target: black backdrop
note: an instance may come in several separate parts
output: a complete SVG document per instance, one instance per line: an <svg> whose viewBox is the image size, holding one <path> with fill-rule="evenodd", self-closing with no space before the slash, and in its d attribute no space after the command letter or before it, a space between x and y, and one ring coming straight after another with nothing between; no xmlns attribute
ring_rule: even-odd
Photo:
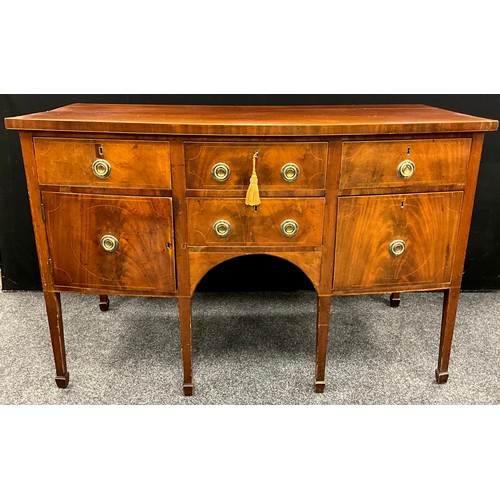
<svg viewBox="0 0 500 500"><path fill-rule="evenodd" d="M2 118L46 110L76 102L194 104L251 105L417 103L435 106L488 118L500 119L500 95L215 95L66 95L0 95L0 263L4 290L39 290L41 286L18 134L4 129ZM468 290L500 289L500 132L486 134L471 230L466 259L463 289ZM210 272L200 285L199 290L229 290L310 289L311 285L301 272L292 265L273 257L254 256L227 262Z"/></svg>

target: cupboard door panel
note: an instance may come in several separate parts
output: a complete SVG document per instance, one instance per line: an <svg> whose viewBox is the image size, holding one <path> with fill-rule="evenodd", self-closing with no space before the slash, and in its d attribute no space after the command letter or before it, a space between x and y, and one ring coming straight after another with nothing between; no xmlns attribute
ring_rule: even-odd
<svg viewBox="0 0 500 500"><path fill-rule="evenodd" d="M404 290L405 285L414 285L450 282L462 202L462 192L420 194L343 197L339 198L334 273L334 290L367 290L386 286L391 290Z"/></svg>
<svg viewBox="0 0 500 500"><path fill-rule="evenodd" d="M55 285L80 288L98 288L111 291L146 291L175 292L174 251L172 217L172 202L170 198L103 196L44 192L43 196L50 256L52 260Z"/></svg>

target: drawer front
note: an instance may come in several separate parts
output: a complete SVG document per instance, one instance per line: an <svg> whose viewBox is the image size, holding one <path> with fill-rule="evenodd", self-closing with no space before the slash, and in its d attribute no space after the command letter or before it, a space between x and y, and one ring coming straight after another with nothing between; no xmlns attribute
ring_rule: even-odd
<svg viewBox="0 0 500 500"><path fill-rule="evenodd" d="M256 167L260 190L279 190L288 191L298 189L324 189L328 143L267 143L263 144L235 143L185 143L185 152L187 184L188 189L247 189L253 166L253 155L257 149L259 153Z"/></svg>
<svg viewBox="0 0 500 500"><path fill-rule="evenodd" d="M367 141L344 142L342 146L342 154L340 187L341 193L351 190L365 190L372 193L381 188L424 188L428 186L437 187L441 189L460 189L465 183L471 144L471 139L429 139L425 140Z"/></svg>
<svg viewBox="0 0 500 500"><path fill-rule="evenodd" d="M170 151L168 142L113 140L58 139L46 138L34 138L34 144L38 174L39 184L135 188L154 188L169 189L171 185L170 164Z"/></svg>
<svg viewBox="0 0 500 500"><path fill-rule="evenodd" d="M172 202L170 198L101 196L44 192L42 196L46 215L46 225L53 268L55 285L82 288L95 288L117 290L175 292L174 254L172 224Z"/></svg>
<svg viewBox="0 0 500 500"><path fill-rule="evenodd" d="M322 244L322 231L324 202L322 198L295 199L289 198L268 198L263 200L256 212L253 207L245 206L245 199L212 199L188 198L188 238L190 246L318 246Z"/></svg>
<svg viewBox="0 0 500 500"><path fill-rule="evenodd" d="M404 290L405 285L422 285L436 283L446 283L450 282L462 201L462 192L412 194L404 195L344 197L339 199L334 274L334 290L382 288L386 287L390 290Z"/></svg>

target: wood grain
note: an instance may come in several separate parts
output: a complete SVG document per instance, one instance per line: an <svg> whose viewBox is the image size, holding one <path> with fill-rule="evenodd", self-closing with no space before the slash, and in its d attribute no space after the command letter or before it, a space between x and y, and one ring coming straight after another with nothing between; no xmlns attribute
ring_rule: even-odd
<svg viewBox="0 0 500 500"><path fill-rule="evenodd" d="M460 224L457 244L456 249L457 254L453 264L453 269L452 286L456 287L460 287L462 279L471 222L474 204L474 200L476 189L479 171L484 138L484 134L474 134L472 140L472 145L467 175L466 187L464 193L464 199L462 211L460 217Z"/></svg>
<svg viewBox="0 0 500 500"><path fill-rule="evenodd" d="M326 360L328 341L328 334L330 317L331 297L318 295L317 300L317 326L316 347L316 367L315 390L316 393L323 393L325 389L325 376Z"/></svg>
<svg viewBox="0 0 500 500"><path fill-rule="evenodd" d="M175 256L178 285L178 299L179 321L183 371L183 392L185 396L193 395L192 344L192 291L190 287L190 274L189 255L187 246L188 230L185 166L184 165L184 150L182 141L174 139L171 143L171 154L172 178L174 197L174 220L176 245Z"/></svg>
<svg viewBox="0 0 500 500"><path fill-rule="evenodd" d="M400 134L474 132L494 130L498 129L498 121L476 117L423 105L310 106L220 106L116 104L98 104L80 103L45 112L5 119L6 128L21 130L49 130L65 132L78 131L105 133L194 135L213 136L227 135L238 136L323 136L361 134Z"/></svg>
<svg viewBox="0 0 500 500"><path fill-rule="evenodd" d="M257 170L260 190L280 190L287 191L299 189L308 189L312 190L324 188L325 171L327 158L327 143L248 143L233 142L229 143L185 143L187 189L247 189L252 171L254 153L258 149ZM229 178L223 182L216 181L211 175L212 167L221 162L227 164L230 169ZM282 167L288 163L293 163L299 166L300 172L296 180L289 182L282 179L281 172Z"/></svg>
<svg viewBox="0 0 500 500"><path fill-rule="evenodd" d="M339 184L340 169L341 147L342 141L339 139L329 143L328 164L326 183L327 188L325 196L325 203L323 233L323 241L321 267L321 284L318 292L320 296L331 294L332 288L333 265L334 259L334 252L336 236L338 188Z"/></svg>
<svg viewBox="0 0 500 500"><path fill-rule="evenodd" d="M351 194L355 189L357 194L379 192L385 188L390 188L396 191L401 187L415 191L424 190L430 185L437 189L443 190L452 188L457 189L464 188L471 146L471 139L456 139L400 140L386 141L354 141L344 142L342 146L341 178L340 187L341 194ZM397 167L403 160L410 160L416 165L415 172L409 179L403 179L398 176Z"/></svg>
<svg viewBox="0 0 500 500"><path fill-rule="evenodd" d="M35 138L34 143L38 172L38 179L41 184L106 187L155 188L169 189L171 185L170 172L170 154L168 142L114 140L39 138ZM97 178L92 171L92 164L97 159L105 159L111 166L111 175L105 179Z"/></svg>
<svg viewBox="0 0 500 500"><path fill-rule="evenodd" d="M20 138L29 199L31 215L36 244L40 272L43 290L48 291L53 290L53 278L50 271L49 260L50 257L43 212L41 194L38 188L36 162L34 152L32 134L29 132L20 132Z"/></svg>
<svg viewBox="0 0 500 500"><path fill-rule="evenodd" d="M323 189L297 189L295 190L289 187L288 189L261 189L259 185L259 193L261 198L292 197L304 198L313 197L324 197L326 191ZM216 190L217 189L205 189L201 190L197 189L190 189L186 190L186 196L194 198L245 198L248 188L248 184L245 189L230 189L224 188Z"/></svg>
<svg viewBox="0 0 500 500"><path fill-rule="evenodd" d="M461 214L456 247L456 256L453 263L452 280L452 285L451 290L445 290L438 360L438 365L435 373L437 382L441 384L447 382L449 374L448 369L459 297L467 246L478 176L482 149L484 138L484 134L474 134L472 140L472 146L465 190L463 208Z"/></svg>
<svg viewBox="0 0 500 500"><path fill-rule="evenodd" d="M335 290L366 289L387 286L388 291L404 291L406 285L441 283L450 282L460 217L460 211L463 197L461 192L404 195L344 197L339 199L339 207L334 274L334 286ZM406 251L398 257L393 257L389 251L389 244L395 240L403 240L406 244Z"/></svg>
<svg viewBox="0 0 500 500"><path fill-rule="evenodd" d="M321 252L287 251L281 251L281 252L269 250L261 252L251 252L244 249L239 250L210 252L189 252L190 286L190 293L193 294L197 286L206 273L218 265L228 260L236 258L243 258L247 255L255 255L258 253L262 255L269 255L281 258L290 262L303 271L309 279L317 291L319 289L320 281L321 257Z"/></svg>
<svg viewBox="0 0 500 500"><path fill-rule="evenodd" d="M40 191L45 191L65 193L71 193L112 195L137 196L164 197L172 197L173 193L172 189L135 188L121 187L89 186L56 185L39 184Z"/></svg>
<svg viewBox="0 0 500 500"><path fill-rule="evenodd" d="M191 246L243 246L247 245L267 246L271 245L316 246L322 244L322 231L324 200L320 198L296 198L263 199L257 211L252 207L247 206L244 199L212 199L191 198L187 200L188 212L188 241ZM281 234L280 227L281 223L289 219L295 220L299 226L296 236L286 237ZM222 238L215 234L213 227L217 220L226 220L231 226L232 230L228 237Z"/></svg>
<svg viewBox="0 0 500 500"><path fill-rule="evenodd" d="M456 287L444 291L444 297L440 341L439 345L438 364L435 372L436 380L439 384L446 383L449 376L448 369L453 335L460 293L460 289Z"/></svg>
<svg viewBox="0 0 500 500"><path fill-rule="evenodd" d="M183 364L183 391L185 396L189 396L193 395L194 386L193 385L192 362L192 297L179 297L178 302L181 343L181 347Z"/></svg>
<svg viewBox="0 0 500 500"><path fill-rule="evenodd" d="M174 247L172 220L172 204L170 198L122 197L51 193L43 193L43 200L45 207L47 232L53 265L55 285L78 287L92 287L115 292L123 290L171 292L175 290ZM108 234L114 236L119 242L118 251L110 253L104 250L100 243L102 237Z"/></svg>
<svg viewBox="0 0 500 500"><path fill-rule="evenodd" d="M56 383L59 388L67 388L69 381L69 374L67 369L63 323L61 304L60 294L54 292L44 291L44 296L46 307L53 353L56 370L56 375L55 379Z"/></svg>
<svg viewBox="0 0 500 500"><path fill-rule="evenodd" d="M448 366L484 132L497 129L499 122L420 105L253 107L76 104L52 111L5 119L6 127L22 130L21 141L56 368L56 383L65 388L68 382L59 291L99 294L106 309L106 294L178 297L185 395L193 393L191 298L200 279L212 268L225 260L257 253L283 258L298 266L309 277L318 294L315 391L324 391L330 303L330 296L403 291L445 290L437 378L440 384L448 379ZM262 203L256 211L243 203L255 149L260 151L257 167ZM113 174L107 179L97 179L90 169L94 160L100 158L110 162ZM230 179L222 184L211 177L211 167L219 161L230 165ZM404 158L415 162L416 173L408 180L399 179L395 168ZM288 184L281 177L281 166L294 162L301 169L297 180ZM281 235L280 224L286 219L296 219L300 230L292 239ZM216 220L228 220L233 232L226 238L217 237L212 229ZM106 252L99 243L104 233L118 237L118 251ZM399 258L389 254L389 245L395 238L405 241L406 250Z"/></svg>
<svg viewBox="0 0 500 500"><path fill-rule="evenodd" d="M179 296L190 296L189 289L189 261L187 245L188 237L187 201L185 187L186 182L185 173L183 147L182 141L175 139L171 141L171 155L173 198L174 231L176 244L175 249L176 275L177 275L178 291Z"/></svg>

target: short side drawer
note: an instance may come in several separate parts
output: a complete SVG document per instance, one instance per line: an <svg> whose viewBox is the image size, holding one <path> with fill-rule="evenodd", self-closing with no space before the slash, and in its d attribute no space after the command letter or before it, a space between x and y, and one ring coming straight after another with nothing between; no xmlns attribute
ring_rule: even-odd
<svg viewBox="0 0 500 500"><path fill-rule="evenodd" d="M260 190L281 190L286 191L300 189L324 189L328 147L328 143L291 143L185 143L186 176L188 189L229 189L238 190L247 189L252 171L254 154L258 149L259 153L257 161L257 172Z"/></svg>
<svg viewBox="0 0 500 500"><path fill-rule="evenodd" d="M190 246L320 246L322 242L322 235L324 202L324 198L264 198L257 211L252 207L247 206L244 199L188 198L188 240Z"/></svg>
<svg viewBox="0 0 500 500"><path fill-rule="evenodd" d="M81 139L35 138L34 142L39 184L108 187L169 189L171 185L170 160L169 142L115 140Z"/></svg>
<svg viewBox="0 0 500 500"><path fill-rule="evenodd" d="M376 196L361 196L343 197L339 199L334 270L334 289L342 291L380 289L399 290L403 291L406 285L423 285L437 283L446 283L450 282L462 202L463 192L437 193Z"/></svg>
<svg viewBox="0 0 500 500"><path fill-rule="evenodd" d="M424 191L427 185L440 190L451 189L461 189L465 184L471 145L471 139L465 138L452 139L393 140L385 141L349 141L342 144L342 152L340 190L341 194L359 194L373 192L382 189L393 188L395 192L400 188L413 188Z"/></svg>

